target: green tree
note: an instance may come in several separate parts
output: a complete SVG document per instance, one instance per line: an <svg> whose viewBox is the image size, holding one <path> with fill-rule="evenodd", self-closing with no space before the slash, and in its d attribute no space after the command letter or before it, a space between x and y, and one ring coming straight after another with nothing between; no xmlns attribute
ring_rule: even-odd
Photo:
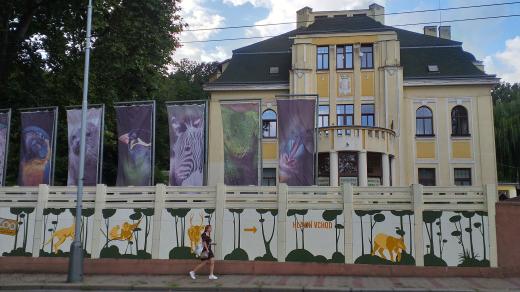
<svg viewBox="0 0 520 292"><path fill-rule="evenodd" d="M517 113L520 112L520 83L511 84L507 83L501 83L494 88L492 93L494 108L495 141L498 177L500 181L505 181L520 182L520 142L520 127L517 126L520 124L520 115Z"/></svg>
<svg viewBox="0 0 520 292"><path fill-rule="evenodd" d="M184 25L179 13L180 0L142 0L130 1L104 0L94 1L93 16L93 45L91 59L89 102L106 104L103 182L110 184L115 183L117 158L114 111L112 106L114 102L154 99L160 101L166 100L163 83L168 81L168 70L171 66L173 53L179 45L178 36ZM65 106L80 104L84 56L85 21L87 0L29 0L25 1L3 0L0 12L0 97L0 108L10 107L16 109L25 107L60 106L58 133L66 133L66 123ZM56 184L65 184L67 176L67 148L59 145L66 145L67 135L59 134L56 154ZM19 152L19 115L13 115L10 150L14 153ZM8 184L15 184L18 165L18 155L9 155L7 178ZM157 147L157 167L167 169L168 146ZM157 128L157 137L167 137L167 125ZM166 120L164 111L158 111L158 125ZM166 138L161 138L157 143L167 143ZM158 174L158 179L165 179Z"/></svg>

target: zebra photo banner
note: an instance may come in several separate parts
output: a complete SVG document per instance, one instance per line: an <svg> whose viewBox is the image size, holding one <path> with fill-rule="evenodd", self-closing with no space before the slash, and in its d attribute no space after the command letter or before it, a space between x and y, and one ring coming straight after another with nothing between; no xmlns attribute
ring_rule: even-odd
<svg viewBox="0 0 520 292"><path fill-rule="evenodd" d="M104 106L93 106L88 109L87 115L85 156L84 177L84 186L94 186L99 182L101 177L102 151L103 124ZM81 117L82 113L81 108L72 108L67 110L68 140L68 174L67 185L74 186L78 184L79 168L80 143L81 133Z"/></svg>
<svg viewBox="0 0 520 292"><path fill-rule="evenodd" d="M20 156L18 183L21 186L37 186L40 184L53 184L55 145L57 121L57 107L47 108L24 110L21 113L21 133Z"/></svg>
<svg viewBox="0 0 520 292"><path fill-rule="evenodd" d="M285 183L291 186L309 186L315 184L315 176L314 172L315 166L315 137L316 115L316 98L311 99L277 99L278 119L279 147L279 179L280 183Z"/></svg>
<svg viewBox="0 0 520 292"><path fill-rule="evenodd" d="M118 168L116 186L148 186L153 184L154 147L155 107L155 102L141 102L143 103L119 104L115 106L117 124L118 140Z"/></svg>
<svg viewBox="0 0 520 292"><path fill-rule="evenodd" d="M5 181L7 161L8 148L9 136L10 122L10 118L11 110L2 110L0 113L0 186L5 185Z"/></svg>
<svg viewBox="0 0 520 292"><path fill-rule="evenodd" d="M221 110L223 129L224 153L224 182L228 185L259 185L260 174L260 158L259 140L261 128L260 125L260 101L246 102L221 102Z"/></svg>
<svg viewBox="0 0 520 292"><path fill-rule="evenodd" d="M175 186L201 186L204 184L205 146L205 129L206 103L173 103L167 105L169 127L170 149L170 159L169 184Z"/></svg>

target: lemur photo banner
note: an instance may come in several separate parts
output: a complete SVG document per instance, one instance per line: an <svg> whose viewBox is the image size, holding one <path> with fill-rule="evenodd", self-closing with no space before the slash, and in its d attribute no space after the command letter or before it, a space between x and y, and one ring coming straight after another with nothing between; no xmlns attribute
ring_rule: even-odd
<svg viewBox="0 0 520 292"><path fill-rule="evenodd" d="M154 146L154 138L155 102L148 102L146 103L120 104L115 106L117 124L118 140L118 168L116 186L148 186L153 184Z"/></svg>
<svg viewBox="0 0 520 292"><path fill-rule="evenodd" d="M0 111L0 186L5 185L5 180L7 160L8 146L9 139L10 119L10 110Z"/></svg>
<svg viewBox="0 0 520 292"><path fill-rule="evenodd" d="M260 152L259 148L260 126L260 101L252 101L250 102L221 102L221 110L223 131L224 151L224 181L226 185L259 185L259 158Z"/></svg>
<svg viewBox="0 0 520 292"><path fill-rule="evenodd" d="M87 115L85 153L84 178L84 186L95 186L100 180L102 157L101 153L102 145L103 121L104 107L89 107ZM82 113L81 108L72 108L67 110L68 142L68 174L67 185L74 186L78 185L79 171L80 142L81 134L81 119Z"/></svg>
<svg viewBox="0 0 520 292"><path fill-rule="evenodd" d="M53 181L55 146L55 139L57 123L57 108L43 108L39 109L27 110L21 112L21 133L20 156L18 183L21 186L37 186L40 184L47 184L52 185Z"/></svg>
<svg viewBox="0 0 520 292"><path fill-rule="evenodd" d="M288 184L290 186L309 186L315 184L315 177L314 173L315 165L314 157L315 149L315 133L316 99L277 99L278 119L279 147L279 182Z"/></svg>
<svg viewBox="0 0 520 292"><path fill-rule="evenodd" d="M186 103L182 104L167 104L169 127L170 149L170 161L169 184L175 186L202 186L204 182L205 144L205 123L206 103Z"/></svg>

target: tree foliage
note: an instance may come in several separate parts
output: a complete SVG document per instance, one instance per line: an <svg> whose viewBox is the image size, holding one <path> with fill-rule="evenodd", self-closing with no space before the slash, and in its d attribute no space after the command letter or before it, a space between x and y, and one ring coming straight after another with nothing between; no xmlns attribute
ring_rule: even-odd
<svg viewBox="0 0 520 292"><path fill-rule="evenodd" d="M492 92L494 107L495 143L496 147L497 169L499 181L519 182L520 180L520 98L520 83L511 84L507 83L500 83Z"/></svg>
<svg viewBox="0 0 520 292"><path fill-rule="evenodd" d="M104 141L103 183L115 184L117 164L116 125L113 104L120 101L158 100L156 123L156 182L167 182L167 178L160 170L168 170L169 156L167 115L164 101L187 99L204 99L208 97L201 87L218 68L217 63L199 63L186 60L174 63L174 50L180 46L179 35L185 25L180 15L180 0L97 0L93 2L92 44L89 90L89 104L106 104ZM81 105L84 62L84 46L87 0L3 0L0 9L0 108L13 108L7 176L7 184L15 184L18 171L19 135L20 116L17 109L30 107L59 106L55 180L56 184L65 184L67 176L67 131L65 106Z"/></svg>

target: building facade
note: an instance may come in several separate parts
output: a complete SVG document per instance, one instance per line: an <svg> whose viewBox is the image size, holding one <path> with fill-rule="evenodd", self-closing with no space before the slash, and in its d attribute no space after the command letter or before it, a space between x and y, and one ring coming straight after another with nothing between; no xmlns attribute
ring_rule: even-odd
<svg viewBox="0 0 520 292"><path fill-rule="evenodd" d="M224 156L220 101L261 100L262 114L262 184L273 185L278 181L277 97L285 95L318 95L317 132L317 184L336 186L346 181L361 186L379 185L388 186L403 186L415 183L447 186L497 184L491 90L498 81L497 77L485 73L482 64L470 53L463 50L462 43L452 40L449 26L426 26L423 34L384 25L384 7L372 3L366 10L331 11L313 11L309 6L297 11L297 29L233 51L232 58L222 63L220 73L204 88L211 93L209 112L208 185L214 185L224 181Z"/></svg>

